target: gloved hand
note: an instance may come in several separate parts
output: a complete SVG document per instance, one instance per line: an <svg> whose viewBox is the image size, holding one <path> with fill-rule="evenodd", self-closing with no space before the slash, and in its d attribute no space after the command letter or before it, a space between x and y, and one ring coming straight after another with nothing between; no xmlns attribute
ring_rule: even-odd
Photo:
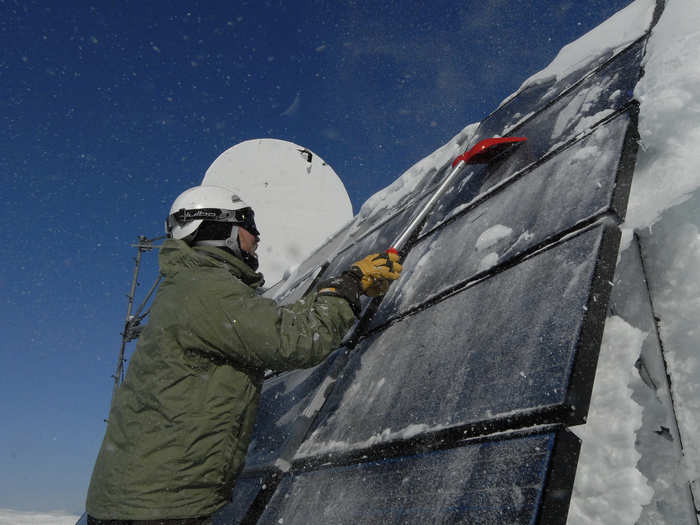
<svg viewBox="0 0 700 525"><path fill-rule="evenodd" d="M400 256L394 252L388 252L384 254L372 254L353 264L350 270L344 272L338 277L329 278L318 285L318 295L331 295L346 298L356 315L360 314L360 294L363 293L371 297L382 295L386 292L390 283L399 277L403 267L399 264Z"/></svg>
<svg viewBox="0 0 700 525"><path fill-rule="evenodd" d="M351 270L355 272L360 271L362 292L368 296L373 297L385 294L391 282L399 277L403 267L399 264L400 256L394 251L390 251L382 254L377 253L372 254L353 264Z"/></svg>

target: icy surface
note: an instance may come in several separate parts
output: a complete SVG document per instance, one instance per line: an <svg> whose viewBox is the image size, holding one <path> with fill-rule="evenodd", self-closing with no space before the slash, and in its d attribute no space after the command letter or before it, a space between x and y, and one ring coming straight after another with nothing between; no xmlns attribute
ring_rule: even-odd
<svg viewBox="0 0 700 525"><path fill-rule="evenodd" d="M623 524L635 524L642 511L642 507L650 501L653 493L646 480L636 467L640 456L635 449L635 433L641 427L642 409L631 397L632 391L628 385L636 371L634 365L641 351L642 343L647 335L618 317L611 317L607 321L599 358L592 399L582 445L581 455L586 460L579 462L569 514L568 523L574 525L610 523Z"/></svg>

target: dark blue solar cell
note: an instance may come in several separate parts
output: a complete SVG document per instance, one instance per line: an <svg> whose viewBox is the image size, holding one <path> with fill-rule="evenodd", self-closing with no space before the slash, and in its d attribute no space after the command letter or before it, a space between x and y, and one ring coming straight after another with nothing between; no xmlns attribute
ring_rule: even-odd
<svg viewBox="0 0 700 525"><path fill-rule="evenodd" d="M283 479L261 519L262 523L309 524L358 524L495 523L532 524L539 516L543 523L565 523L570 490L579 442L566 431L540 434L502 438L498 441L466 442L460 447L401 456L292 474ZM559 462L568 459L573 466L561 475L548 477L547 472L556 454ZM548 504L552 496L561 500L560 505L555 507ZM552 494L568 484L569 488Z"/></svg>
<svg viewBox="0 0 700 525"><path fill-rule="evenodd" d="M263 388L252 442L249 447L246 462L246 471L275 466L281 470L285 470L289 467L283 461L290 461L293 454L306 433L319 407L311 407L316 392L320 389L324 392L329 385L326 376L335 369L338 358L344 362L342 354L345 350L340 348L320 364L313 368L287 372L265 381Z"/></svg>
<svg viewBox="0 0 700 525"><path fill-rule="evenodd" d="M366 339L356 348L322 411L319 425L301 446L297 457L342 451L369 446L374 443L402 439L408 434L448 428L461 428L473 432L541 414L559 420L580 421L586 414L619 239L619 232L615 226L598 225L586 231L445 299L420 312L403 318L379 333Z"/></svg>
<svg viewBox="0 0 700 525"><path fill-rule="evenodd" d="M602 213L613 211L623 218L632 166L619 170L627 131L632 125L630 115L623 113L548 161L494 194L453 221L423 238L413 247L403 262L403 275L389 290L372 322L373 328L420 304L439 293L509 260L516 258L551 239ZM629 147L636 149L635 141L629 141Z"/></svg>

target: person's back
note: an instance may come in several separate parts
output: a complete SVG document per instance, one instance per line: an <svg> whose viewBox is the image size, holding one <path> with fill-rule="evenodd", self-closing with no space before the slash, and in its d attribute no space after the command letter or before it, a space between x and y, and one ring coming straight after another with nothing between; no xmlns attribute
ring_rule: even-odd
<svg viewBox="0 0 700 525"><path fill-rule="evenodd" d="M296 303L282 308L255 292L264 280L257 270L256 250L258 235L250 208L225 189L201 186L187 191L174 202L169 222L170 239L161 248L159 262L164 277L153 303L149 320L131 358L126 378L115 394L105 436L92 476L87 500L88 522L95 524L115 522L206 523L211 514L230 500L232 488L243 464L252 433L264 371L309 367L318 363L336 348L357 317L360 296L374 273L375 283L397 278L401 270L396 258L373 256L372 261L322 284L319 291Z"/></svg>

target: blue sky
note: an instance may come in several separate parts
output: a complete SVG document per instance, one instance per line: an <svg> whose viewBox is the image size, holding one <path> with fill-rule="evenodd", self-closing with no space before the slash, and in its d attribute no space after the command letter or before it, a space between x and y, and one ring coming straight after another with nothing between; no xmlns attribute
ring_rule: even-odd
<svg viewBox="0 0 700 525"><path fill-rule="evenodd" d="M0 508L82 511L89 476L103 433L135 252L129 245L139 235L158 236L172 200L186 188L197 184L218 154L236 143L253 138L274 137L300 143L321 155L343 179L356 212L365 200L472 122L481 120L528 77L546 65L561 48L629 4L631 0L430 2L71 2L72 7L55 7L53 2L0 1L0 160L3 263L0 273L3 336L0 345ZM141 292L149 287L152 268L144 277Z"/></svg>

